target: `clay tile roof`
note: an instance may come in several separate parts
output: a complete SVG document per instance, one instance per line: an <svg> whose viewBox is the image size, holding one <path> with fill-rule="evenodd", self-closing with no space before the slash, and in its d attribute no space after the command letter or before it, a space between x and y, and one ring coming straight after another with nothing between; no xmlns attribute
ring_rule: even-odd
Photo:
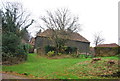
<svg viewBox="0 0 120 81"><path fill-rule="evenodd" d="M118 47L120 46L115 43L110 43L112 44L100 44L95 47Z"/></svg>
<svg viewBox="0 0 120 81"><path fill-rule="evenodd" d="M84 42L89 42L89 41L78 33L74 32L76 33L71 33L70 38L70 40L72 40ZM36 34L38 35L36 36L48 37L52 35L52 32L53 30L48 29L43 32L41 33Z"/></svg>
<svg viewBox="0 0 120 81"><path fill-rule="evenodd" d="M71 36L71 40L73 40L85 42L90 42L88 40L81 35L77 33L72 33Z"/></svg>
<svg viewBox="0 0 120 81"><path fill-rule="evenodd" d="M48 37L52 35L52 30L48 29L43 32L37 34L37 36L39 36Z"/></svg>
<svg viewBox="0 0 120 81"><path fill-rule="evenodd" d="M29 44L34 45L35 41L35 38L32 37L29 43Z"/></svg>

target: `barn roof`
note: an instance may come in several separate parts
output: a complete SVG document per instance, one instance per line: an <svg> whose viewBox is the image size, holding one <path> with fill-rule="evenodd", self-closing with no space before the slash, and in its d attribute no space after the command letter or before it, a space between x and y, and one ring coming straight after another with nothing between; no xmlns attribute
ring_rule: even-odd
<svg viewBox="0 0 120 81"><path fill-rule="evenodd" d="M35 41L35 38L32 37L30 40L29 44L34 45Z"/></svg>
<svg viewBox="0 0 120 81"><path fill-rule="evenodd" d="M72 33L70 33L69 37L70 35L69 39L72 40L84 42L90 42L88 40L78 33L74 32ZM47 37L52 36L53 30L48 29L43 32L37 34L37 36Z"/></svg>
<svg viewBox="0 0 120 81"><path fill-rule="evenodd" d="M100 44L95 47L118 47L120 46L115 43L110 43L112 44Z"/></svg>

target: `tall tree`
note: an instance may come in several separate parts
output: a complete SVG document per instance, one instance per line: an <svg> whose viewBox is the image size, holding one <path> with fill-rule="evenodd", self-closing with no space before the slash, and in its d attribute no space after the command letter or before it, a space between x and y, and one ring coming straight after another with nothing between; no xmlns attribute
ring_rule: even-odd
<svg viewBox="0 0 120 81"><path fill-rule="evenodd" d="M50 11L47 11L47 16L45 16L41 17L42 22L43 20L44 25L39 27L43 28L41 29L46 29L44 28L52 30L52 36L51 34L50 39L52 39L55 45L58 50L59 53L59 49L63 46L65 45L67 39L69 39L71 33L76 32L77 30L80 26L80 24L78 22L79 18L72 15L68 9L58 9L52 12Z"/></svg>
<svg viewBox="0 0 120 81"><path fill-rule="evenodd" d="M3 18L2 16L2 21L3 33L7 31L8 32L12 32L16 34L22 38L24 34L25 34L28 33L26 29L33 23L33 20L30 21L30 17L29 19L30 14L23 10L22 4L15 2L5 2L7 3L3 3L3 7L2 14ZM24 29L24 33L23 32Z"/></svg>
<svg viewBox="0 0 120 81"><path fill-rule="evenodd" d="M95 33L94 36L94 43L96 47L98 44L102 44L105 40L101 35L101 33L97 32L99 33Z"/></svg>
<svg viewBox="0 0 120 81"><path fill-rule="evenodd" d="M8 58L16 57L17 55L18 59L20 56L21 58L25 57L25 60L27 55L25 54L27 53L26 51L25 44L22 44L21 40L27 38L23 36L26 35L28 35L28 31L26 30L33 22L33 20L30 20L29 17L30 15L23 10L22 5L22 4L15 2L5 2L7 3L3 3L3 7L1 11L2 23L2 50L3 54L2 55L3 59L2 60L4 61L8 60ZM7 56L7 59L6 58Z"/></svg>

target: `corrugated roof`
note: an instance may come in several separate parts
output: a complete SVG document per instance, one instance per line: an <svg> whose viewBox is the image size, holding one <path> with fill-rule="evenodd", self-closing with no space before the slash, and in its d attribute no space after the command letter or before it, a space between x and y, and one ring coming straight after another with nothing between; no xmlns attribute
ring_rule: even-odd
<svg viewBox="0 0 120 81"><path fill-rule="evenodd" d="M72 40L84 42L89 42L89 41L78 33L74 32L69 34L69 39ZM48 37L52 36L53 32L53 30L48 29L43 32L37 34L37 36Z"/></svg>
<svg viewBox="0 0 120 81"><path fill-rule="evenodd" d="M112 44L100 44L95 47L118 47L120 46L115 43L110 43Z"/></svg>

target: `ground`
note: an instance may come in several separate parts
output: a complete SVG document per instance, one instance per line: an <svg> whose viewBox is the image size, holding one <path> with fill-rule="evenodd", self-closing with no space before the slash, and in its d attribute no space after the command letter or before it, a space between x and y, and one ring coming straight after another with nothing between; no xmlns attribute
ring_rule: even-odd
<svg viewBox="0 0 120 81"><path fill-rule="evenodd" d="M4 73L0 73L1 76L2 74L2 78L5 79L30 79L22 76L21 76L13 74Z"/></svg>
<svg viewBox="0 0 120 81"><path fill-rule="evenodd" d="M35 54L29 54L28 56L28 60L25 62L20 64L9 66L3 66L3 72L6 73L16 74L20 75L20 77L24 76L28 78L39 79L102 79L106 78L108 79L115 78L115 79L118 77L101 77L98 75L107 75L112 74L118 71L118 58L117 56L109 57L96 57L102 59L94 63L91 63L92 59L93 58L82 58L84 57L74 58L68 57L68 56L64 58L57 58L59 59L53 58L52 59L50 58L42 57ZM115 64L111 65L107 63L110 60L114 60Z"/></svg>

